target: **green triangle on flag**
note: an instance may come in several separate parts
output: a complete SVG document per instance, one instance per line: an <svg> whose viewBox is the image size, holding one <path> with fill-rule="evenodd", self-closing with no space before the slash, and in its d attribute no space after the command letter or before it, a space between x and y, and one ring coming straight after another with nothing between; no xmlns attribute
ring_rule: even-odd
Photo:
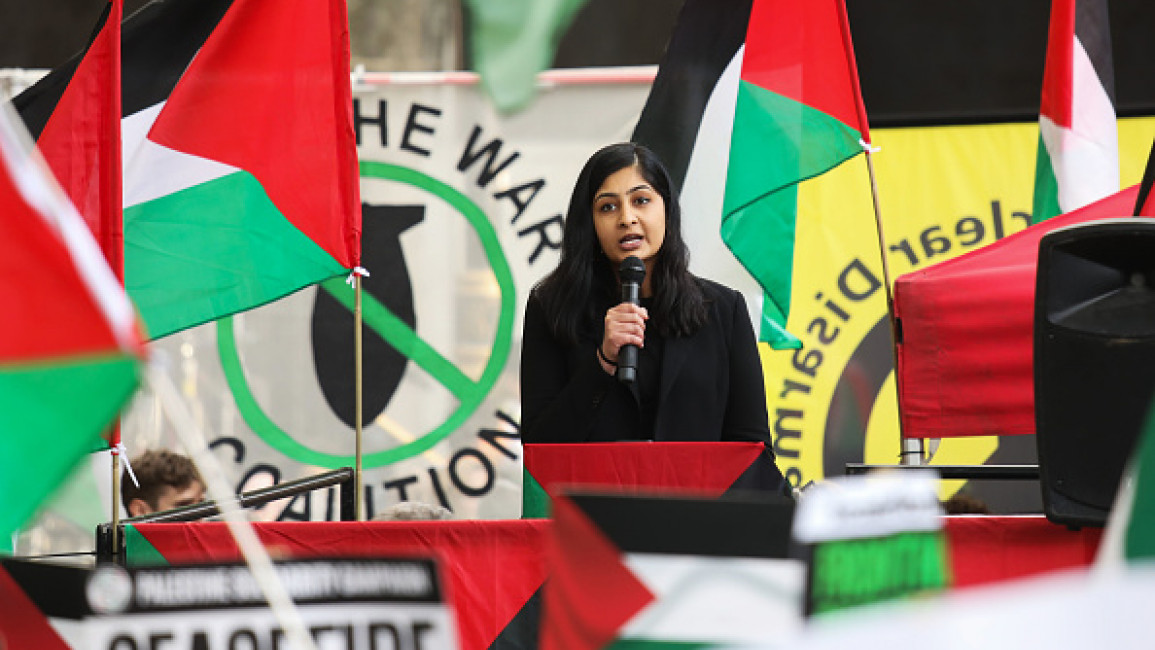
<svg viewBox="0 0 1155 650"><path fill-rule="evenodd" d="M523 468L522 503L522 519L547 518L551 516L551 500L548 493L530 472L528 469Z"/></svg>

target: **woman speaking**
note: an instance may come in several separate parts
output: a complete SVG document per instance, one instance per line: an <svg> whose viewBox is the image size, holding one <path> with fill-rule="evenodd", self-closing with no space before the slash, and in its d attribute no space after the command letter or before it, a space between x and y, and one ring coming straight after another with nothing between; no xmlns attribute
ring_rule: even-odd
<svg viewBox="0 0 1155 650"><path fill-rule="evenodd" d="M521 367L522 435L525 443L567 443L636 440L675 441L762 441L772 457L760 359L745 303L739 293L714 282L693 276L688 269L688 249L681 236L679 206L667 171L654 154L640 144L620 143L602 148L589 159L577 179L568 210L559 266L533 289L526 308ZM628 257L638 258L644 266L639 305L623 301L618 271ZM636 380L622 383L614 376L628 346L637 346Z"/></svg>

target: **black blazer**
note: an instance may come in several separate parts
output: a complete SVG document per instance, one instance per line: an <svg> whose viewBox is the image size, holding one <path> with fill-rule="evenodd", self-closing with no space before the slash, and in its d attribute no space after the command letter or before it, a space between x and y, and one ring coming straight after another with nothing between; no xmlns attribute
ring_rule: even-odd
<svg viewBox="0 0 1155 650"><path fill-rule="evenodd" d="M742 294L713 282L699 278L710 314L706 324L693 336L664 339L659 398L655 422L655 441L750 441L770 443L762 370L757 347ZM521 367L522 437L525 443L607 442L637 438L638 405L634 393L603 370L595 354L604 332L601 319L590 328L591 335L574 346L557 341L547 326L543 309L535 291L528 301L525 315Z"/></svg>

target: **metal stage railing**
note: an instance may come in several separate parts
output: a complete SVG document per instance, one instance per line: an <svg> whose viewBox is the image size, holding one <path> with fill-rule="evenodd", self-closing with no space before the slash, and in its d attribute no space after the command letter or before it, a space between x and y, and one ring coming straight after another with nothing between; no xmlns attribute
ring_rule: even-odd
<svg viewBox="0 0 1155 650"><path fill-rule="evenodd" d="M337 485L339 489L340 521L356 521L354 470L348 466L328 472L278 484L238 495L240 508L247 509L258 507L270 502ZM206 501L201 503L127 519L121 521L122 529L116 537L118 548L114 548L112 523L99 524L96 531L96 558L98 563L120 561L124 555L123 524L181 522L194 521L219 515L220 509L215 501Z"/></svg>
<svg viewBox="0 0 1155 650"><path fill-rule="evenodd" d="M861 475L877 470L923 470L930 469L936 471L942 479L1015 480L1038 480L1040 477L1038 465L1029 464L1013 465L878 465L859 463L846 463L845 468L846 475Z"/></svg>

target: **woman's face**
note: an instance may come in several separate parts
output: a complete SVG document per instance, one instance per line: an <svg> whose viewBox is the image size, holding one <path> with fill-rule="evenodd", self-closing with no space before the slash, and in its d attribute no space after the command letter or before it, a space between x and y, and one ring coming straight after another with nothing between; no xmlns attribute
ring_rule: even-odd
<svg viewBox="0 0 1155 650"><path fill-rule="evenodd" d="M666 207L662 197L641 174L639 168L635 165L622 169L607 177L595 194L592 209L595 229L601 248L616 270L623 259L631 255L640 258L646 265L648 279L652 264L664 241L666 225Z"/></svg>

